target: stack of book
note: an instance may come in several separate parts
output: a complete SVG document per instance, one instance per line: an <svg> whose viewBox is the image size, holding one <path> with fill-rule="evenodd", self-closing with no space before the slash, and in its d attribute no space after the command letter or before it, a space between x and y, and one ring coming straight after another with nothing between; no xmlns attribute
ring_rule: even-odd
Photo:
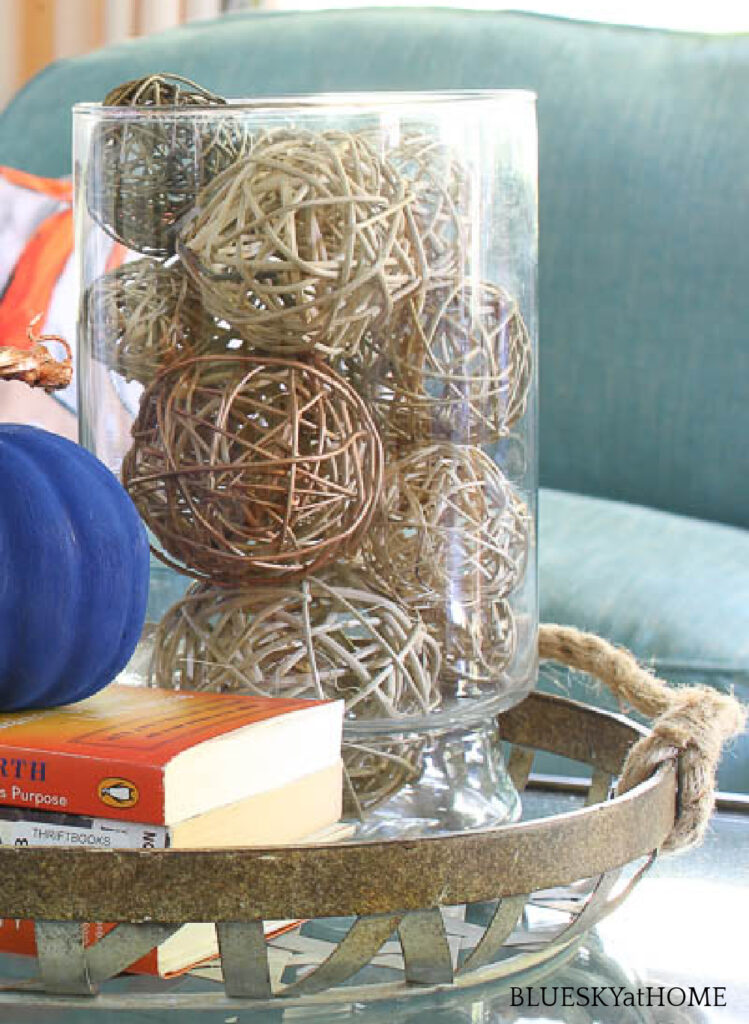
<svg viewBox="0 0 749 1024"><path fill-rule="evenodd" d="M341 816L342 781L341 746L343 703L143 689L113 684L89 700L63 708L0 715L0 844L18 846L62 845L104 849L204 848L290 844L328 837ZM165 976L181 971L218 953L214 925L189 923L131 969ZM35 953L33 922L0 920L0 952ZM94 942L113 925L88 924L86 942ZM289 926L289 922L268 922L265 927L273 933Z"/></svg>

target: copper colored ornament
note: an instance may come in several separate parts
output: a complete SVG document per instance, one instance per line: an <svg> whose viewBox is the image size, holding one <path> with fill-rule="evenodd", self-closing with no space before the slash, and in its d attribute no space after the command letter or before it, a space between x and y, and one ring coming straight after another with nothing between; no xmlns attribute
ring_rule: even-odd
<svg viewBox="0 0 749 1024"><path fill-rule="evenodd" d="M366 406L349 385L333 371L321 365L271 357L228 355L190 358L166 368L145 391L133 429L133 444L123 461L122 478L142 516L163 547L162 560L189 575L228 585L291 578L313 572L332 560L355 549L367 527L381 489L383 465L382 446Z"/></svg>
<svg viewBox="0 0 749 1024"><path fill-rule="evenodd" d="M517 585L524 571L529 540L529 518L527 510L493 460L478 447L442 443L410 446L401 457L388 462L381 501L361 553L366 563L388 589L408 604L426 610L457 606L464 609L480 608L488 601L505 596Z"/></svg>
<svg viewBox="0 0 749 1024"><path fill-rule="evenodd" d="M457 278L447 287L430 290L421 309L406 301L404 311L388 331L372 333L351 371L359 389L371 405L377 421L388 444L445 439L467 444L494 443L507 435L512 426L525 412L532 370L530 337L516 303L500 287Z"/></svg>
<svg viewBox="0 0 749 1024"><path fill-rule="evenodd" d="M40 314L32 320L27 329L28 344L24 347L8 346L0 346L0 379L21 381L33 387L39 387L48 392L63 389L69 386L73 376L72 353L69 343L63 338L57 335L34 335L34 327L41 318ZM43 342L62 344L66 354L62 360L58 360L53 357Z"/></svg>
<svg viewBox="0 0 749 1024"><path fill-rule="evenodd" d="M148 256L125 264L97 278L87 291L84 302L83 329L93 355L126 379L147 385L166 364L177 359L226 346L232 335L205 311L192 283L179 264L166 265Z"/></svg>
<svg viewBox="0 0 749 1024"><path fill-rule="evenodd" d="M119 86L108 94L103 107L138 109L137 116L124 113L102 120L91 138L90 176L86 185L87 206L91 215L107 233L127 247L147 255L163 257L173 253L177 223L192 206L201 187L249 150L250 140L240 121L227 109L225 117L197 118L189 114L189 108L225 107L226 100L176 75L154 75Z"/></svg>
<svg viewBox="0 0 749 1024"><path fill-rule="evenodd" d="M252 345L276 354L317 351L327 356L355 352L366 329L389 320L396 305L411 294L418 308L426 267L422 243L412 215L413 196L402 176L361 136L338 131L315 132L282 130L257 138L250 155L208 185L199 197L196 211L181 227L178 246L181 257L199 285L209 310L228 321Z"/></svg>

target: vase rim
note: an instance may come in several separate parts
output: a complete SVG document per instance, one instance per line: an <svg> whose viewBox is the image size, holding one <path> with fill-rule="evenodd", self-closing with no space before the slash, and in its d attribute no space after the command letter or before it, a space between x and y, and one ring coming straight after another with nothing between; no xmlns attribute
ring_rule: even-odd
<svg viewBox="0 0 749 1024"><path fill-rule="evenodd" d="M196 117L211 117L220 111L235 113L254 113L298 110L303 111L332 109L364 109L381 110L472 104L486 105L512 103L535 104L538 96L534 91L526 89L460 89L456 90L430 90L351 92L325 92L228 99L225 105L205 106L197 105L172 106L105 106L100 102L81 102L73 105L73 113L78 116L103 115L124 118L158 116L168 112L172 116Z"/></svg>

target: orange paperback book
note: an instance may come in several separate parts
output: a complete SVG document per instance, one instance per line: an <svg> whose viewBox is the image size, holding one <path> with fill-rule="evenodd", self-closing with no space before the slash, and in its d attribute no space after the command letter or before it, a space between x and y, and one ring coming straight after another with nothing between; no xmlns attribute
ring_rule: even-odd
<svg viewBox="0 0 749 1024"><path fill-rule="evenodd" d="M168 826L282 785L340 762L342 703L239 695L143 689L114 684L89 699L64 708L0 714L0 805L112 818Z"/></svg>
<svg viewBox="0 0 749 1024"><path fill-rule="evenodd" d="M80 845L115 848L153 846L200 847L298 842L331 826L340 816L342 703L143 689L113 684L92 698L66 708L0 714L0 842L16 845ZM166 976L183 971L217 954L216 929L209 922L185 925L129 970ZM35 954L36 948L33 921L0 920L0 952ZM95 923L84 925L84 942L90 946L115 925ZM266 922L266 931L274 934L293 926L294 922Z"/></svg>

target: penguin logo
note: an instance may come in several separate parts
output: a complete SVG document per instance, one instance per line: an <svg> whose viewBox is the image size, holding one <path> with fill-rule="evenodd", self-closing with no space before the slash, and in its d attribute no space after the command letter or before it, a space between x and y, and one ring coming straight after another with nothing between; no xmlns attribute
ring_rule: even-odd
<svg viewBox="0 0 749 1024"><path fill-rule="evenodd" d="M137 787L131 782L125 779L116 777L110 777L102 780L98 786L98 797L108 807L123 808L133 807L138 801L139 795Z"/></svg>

